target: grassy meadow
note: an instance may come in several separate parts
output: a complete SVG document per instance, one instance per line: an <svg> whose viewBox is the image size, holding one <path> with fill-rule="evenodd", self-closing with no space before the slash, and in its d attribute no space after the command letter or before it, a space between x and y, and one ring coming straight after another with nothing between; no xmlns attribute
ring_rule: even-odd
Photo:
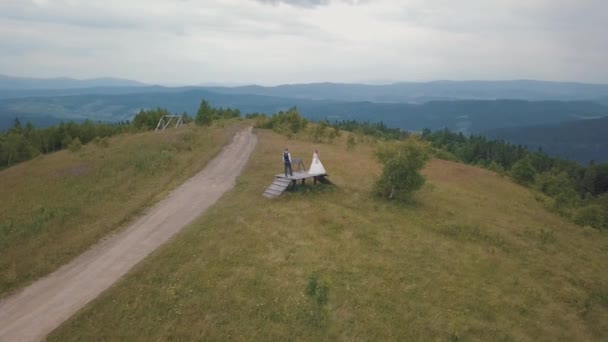
<svg viewBox="0 0 608 342"><path fill-rule="evenodd" d="M162 132L127 134L85 145L78 151L73 152L66 150L40 157L0 171L0 297L56 269L81 253L107 234L120 228L142 210L160 200L172 189L202 168L221 148L229 139L236 128L203 128L182 126L176 129L169 129Z"/></svg>
<svg viewBox="0 0 608 342"><path fill-rule="evenodd" d="M308 141L292 140L266 130L258 130L259 144L235 187L202 217L173 238L119 282L51 334L49 341L106 340L151 341L185 340L493 340L514 341L527 340L564 341L603 340L608 334L608 237L601 232L569 223L544 209L543 197L492 172L452 162L432 160L424 170L428 182L409 205L383 201L369 196L373 182L380 171L370 143L360 143L351 151L347 151L344 137L331 144L314 144ZM306 186L271 201L260 196L281 168L280 155L286 145L295 157L304 157L309 164L314 147L319 149L324 166L337 186Z"/></svg>

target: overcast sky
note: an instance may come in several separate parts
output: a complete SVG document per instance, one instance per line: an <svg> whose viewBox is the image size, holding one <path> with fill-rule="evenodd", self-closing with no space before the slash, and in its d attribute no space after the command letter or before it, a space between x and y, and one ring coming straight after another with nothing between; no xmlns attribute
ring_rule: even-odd
<svg viewBox="0 0 608 342"><path fill-rule="evenodd" d="M0 0L0 74L36 77L66 76L80 78L107 76L128 78L156 84L243 83L272 84L326 81L341 82L367 82L489 79L542 79L608 83L608 0L276 0Z"/></svg>

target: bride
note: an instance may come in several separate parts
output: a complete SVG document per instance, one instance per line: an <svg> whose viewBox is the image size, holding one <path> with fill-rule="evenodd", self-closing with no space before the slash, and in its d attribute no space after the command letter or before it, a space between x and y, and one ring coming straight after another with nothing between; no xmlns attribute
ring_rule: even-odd
<svg viewBox="0 0 608 342"><path fill-rule="evenodd" d="M319 155L318 150L315 149L314 153L313 151L313 156L311 165L309 170L308 173L312 175L322 175L326 174L326 171L323 166L320 160L319 159Z"/></svg>

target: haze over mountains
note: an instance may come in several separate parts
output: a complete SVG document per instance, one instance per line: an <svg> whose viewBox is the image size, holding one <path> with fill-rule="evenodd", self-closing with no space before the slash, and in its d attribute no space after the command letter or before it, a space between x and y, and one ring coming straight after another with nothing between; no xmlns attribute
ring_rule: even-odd
<svg viewBox="0 0 608 342"><path fill-rule="evenodd" d="M577 160L584 163L591 159L608 160L599 147L604 142L583 138L587 124L577 122L581 120L602 118L608 115L608 85L565 82L553 82L522 80L516 81L458 81L406 82L383 85L325 83L283 85L268 87L254 85L231 87L207 86L167 87L114 78L102 78L87 80L78 80L66 78L38 79L0 76L0 129L9 128L15 117L39 126L54 124L64 120L97 120L110 122L130 120L139 109L162 107L173 112L195 114L201 100L206 98L213 106L239 108L243 114L258 112L270 114L296 106L305 117L314 120L351 120L377 122L382 121L389 126L415 131L446 128L468 134L490 134L520 144L543 148L552 153ZM541 143L537 138L544 126L559 124L557 131L570 131L568 140L552 146L548 134ZM605 120L598 120L592 128L600 129L608 124ZM528 130L520 127L536 126Z"/></svg>
<svg viewBox="0 0 608 342"><path fill-rule="evenodd" d="M105 87L133 87L144 86L145 84L140 82L126 79L106 77L100 78L80 80L71 78L28 78L14 77L0 74L0 90L16 90L39 89L49 89L54 90L59 89L82 88Z"/></svg>

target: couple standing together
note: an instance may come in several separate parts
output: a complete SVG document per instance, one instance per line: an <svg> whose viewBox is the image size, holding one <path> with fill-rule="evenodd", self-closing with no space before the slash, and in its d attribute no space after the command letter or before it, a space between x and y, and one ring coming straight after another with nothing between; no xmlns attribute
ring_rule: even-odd
<svg viewBox="0 0 608 342"><path fill-rule="evenodd" d="M311 175L322 175L327 174L322 164L319 159L319 152L315 149L313 153L313 156L310 168L309 167L308 173ZM286 148L283 154L283 159L285 170L285 176L292 176L293 174L291 164L292 166L292 161L291 156L287 148Z"/></svg>

